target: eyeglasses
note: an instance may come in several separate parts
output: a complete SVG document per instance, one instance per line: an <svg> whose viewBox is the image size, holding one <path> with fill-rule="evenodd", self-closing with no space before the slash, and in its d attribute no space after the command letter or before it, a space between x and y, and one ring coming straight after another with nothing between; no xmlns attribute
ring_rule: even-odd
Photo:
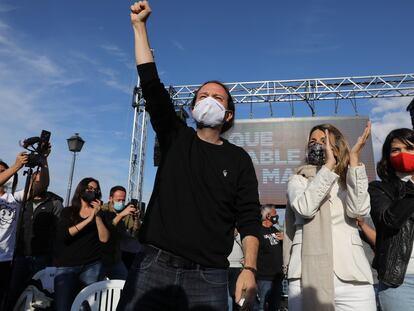
<svg viewBox="0 0 414 311"><path fill-rule="evenodd" d="M98 189L91 186L88 186L86 189L86 191L94 192L98 192Z"/></svg>

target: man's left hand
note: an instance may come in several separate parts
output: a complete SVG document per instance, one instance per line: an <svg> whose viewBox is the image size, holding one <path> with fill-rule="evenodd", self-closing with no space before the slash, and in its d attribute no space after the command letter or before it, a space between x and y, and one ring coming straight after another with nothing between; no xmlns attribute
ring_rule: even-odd
<svg viewBox="0 0 414 311"><path fill-rule="evenodd" d="M245 269L243 269L240 273L237 280L236 284L235 297L236 303L240 302L241 298L245 298L245 303L244 301L243 307L254 304L253 303L256 295L256 282L254 273L252 271Z"/></svg>

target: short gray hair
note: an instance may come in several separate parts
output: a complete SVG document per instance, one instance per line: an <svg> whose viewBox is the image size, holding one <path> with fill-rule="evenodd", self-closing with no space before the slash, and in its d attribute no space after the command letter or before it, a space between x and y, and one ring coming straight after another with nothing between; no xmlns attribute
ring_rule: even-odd
<svg viewBox="0 0 414 311"><path fill-rule="evenodd" d="M261 210L262 220L265 220L266 219L266 215L274 208L276 208L274 204L265 204L261 206Z"/></svg>

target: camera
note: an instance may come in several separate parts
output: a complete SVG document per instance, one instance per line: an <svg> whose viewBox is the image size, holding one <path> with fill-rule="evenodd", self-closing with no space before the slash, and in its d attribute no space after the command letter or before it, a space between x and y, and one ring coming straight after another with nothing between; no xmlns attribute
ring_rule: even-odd
<svg viewBox="0 0 414 311"><path fill-rule="evenodd" d="M32 137L25 139L21 145L24 148L31 152L28 156L28 162L26 163L26 167L34 168L34 167L39 166L44 162L45 158L45 153L47 153L49 146L49 142L51 134L50 131L42 130L40 137Z"/></svg>

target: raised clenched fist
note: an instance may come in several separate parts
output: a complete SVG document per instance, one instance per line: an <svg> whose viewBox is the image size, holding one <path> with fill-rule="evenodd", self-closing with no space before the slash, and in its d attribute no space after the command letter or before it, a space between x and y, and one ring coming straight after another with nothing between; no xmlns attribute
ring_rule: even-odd
<svg viewBox="0 0 414 311"><path fill-rule="evenodd" d="M145 23L147 19L151 13L151 9L148 3L148 1L141 1L134 3L131 7L131 15L130 13L131 19L131 23L134 25L141 23Z"/></svg>

